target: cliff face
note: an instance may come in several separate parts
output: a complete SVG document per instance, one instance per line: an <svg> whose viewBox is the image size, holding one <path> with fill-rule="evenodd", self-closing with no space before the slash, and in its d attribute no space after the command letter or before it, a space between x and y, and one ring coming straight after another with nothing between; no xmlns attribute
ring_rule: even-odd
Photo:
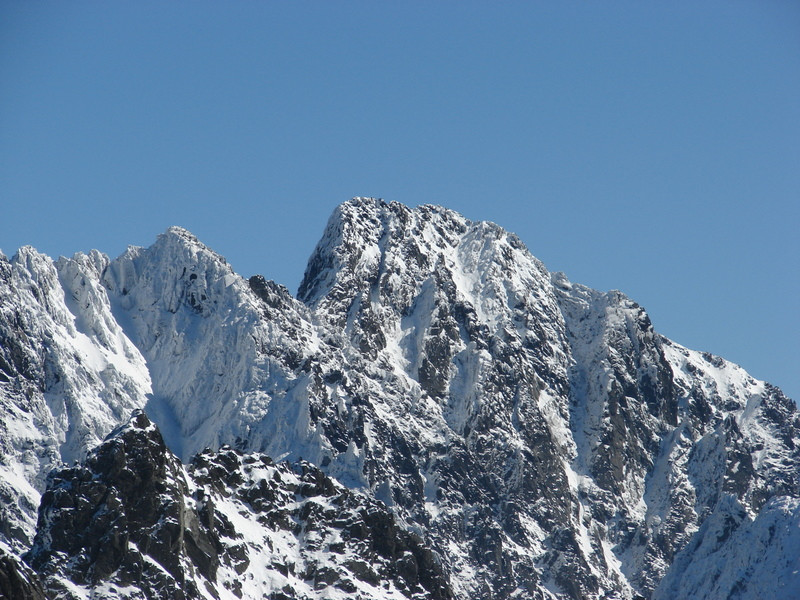
<svg viewBox="0 0 800 600"><path fill-rule="evenodd" d="M364 580L389 594L493 598L705 597L756 597L798 586L790 547L796 538L800 425L794 404L779 391L720 358L688 350L656 333L644 310L619 292L600 293L548 272L514 235L491 223L476 223L440 207L411 208L374 199L355 199L337 208L310 260L296 299L284 287L256 276L247 280L185 230L171 228L148 249L132 248L114 262L96 253L53 262L29 249L2 263L0 397L9 416L2 430L4 469L25 485L4 487L4 538L18 550L31 545L34 511L44 491L37 541L28 557L52 585L97 586L113 580L117 590L136 584L90 558L79 571L104 575L79 581L75 556L115 555L97 550L63 550L70 560L42 549L62 507L52 501L63 481L96 481L95 460L53 476L45 493L45 474L65 460L80 458L133 409L142 407L186 468L164 449L131 471L138 473L149 464L169 464L176 513L197 512L196 521L179 521L165 548L180 537L182 559L147 551L123 569L136 573L155 560L184 591L191 580L198 594L259 596L280 591L262 582L283 576L299 597L314 597L315 589L359 589ZM307 559L290 575L285 562L262 564L259 587L237 588L236 561L225 554L222 534L203 530L195 490L224 485L224 468L198 483L198 462L234 460L233 473L264 454L297 464L272 466L286 480L312 470L346 496L346 505L380 513L397 539L384 554L374 544L384 534L368 533L352 550L377 578L352 565L319 578ZM245 501L239 518L263 521L253 502ZM356 542L340 533L321 535L329 544ZM238 494L213 499L216 507ZM220 454L198 452L228 445Z"/></svg>
<svg viewBox="0 0 800 600"><path fill-rule="evenodd" d="M440 566L418 537L401 529L384 506L333 481L307 462L277 465L266 455L239 453L229 447L199 454L186 467L167 449L159 430L139 411L90 454L84 464L52 472L40 508L37 536L25 559L43 578L47 590L61 598L79 598L100 593L105 597L188 598L371 598L375 587L381 584L381 597L452 599Z"/></svg>

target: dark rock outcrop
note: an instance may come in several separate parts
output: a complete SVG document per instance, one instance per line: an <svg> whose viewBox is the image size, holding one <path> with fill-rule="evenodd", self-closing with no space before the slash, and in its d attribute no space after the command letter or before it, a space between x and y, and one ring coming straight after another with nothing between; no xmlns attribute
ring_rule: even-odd
<svg viewBox="0 0 800 600"><path fill-rule="evenodd" d="M48 600L39 577L30 567L13 555L7 554L0 548L0 600Z"/></svg>
<svg viewBox="0 0 800 600"><path fill-rule="evenodd" d="M264 563L287 580L279 587L258 581L261 593L278 593L293 598L310 598L330 586L358 595L361 588L390 585L406 598L448 600L453 597L439 562L418 536L403 529L381 503L343 488L307 462L275 465L266 455L242 454L230 448L199 454L186 469L167 449L158 430L142 412L135 413L128 424L118 429L81 464L52 473L43 497L37 534L26 561L40 574L50 595L71 599L75 586L90 591L136 588L147 598L190 599L206 597L203 591L217 598L223 589L237 597L251 597L245 580L262 571ZM10 578L12 586L23 580Z"/></svg>

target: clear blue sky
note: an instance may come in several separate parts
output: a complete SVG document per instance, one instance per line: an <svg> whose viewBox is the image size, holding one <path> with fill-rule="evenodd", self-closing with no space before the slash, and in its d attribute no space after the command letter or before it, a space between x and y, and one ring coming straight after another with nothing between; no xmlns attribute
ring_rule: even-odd
<svg viewBox="0 0 800 600"><path fill-rule="evenodd" d="M20 2L0 2L0 247L9 255L25 243L54 256L96 248L116 257L128 244L149 245L168 225L183 225L228 259L241 275L260 273L295 289L332 208L354 195L377 196L409 204L434 203L448 206L475 220L491 220L517 233L546 265L594 288L622 290L647 309L657 330L687 346L723 355L800 399L800 237L800 3L793 0L630 2Z"/></svg>

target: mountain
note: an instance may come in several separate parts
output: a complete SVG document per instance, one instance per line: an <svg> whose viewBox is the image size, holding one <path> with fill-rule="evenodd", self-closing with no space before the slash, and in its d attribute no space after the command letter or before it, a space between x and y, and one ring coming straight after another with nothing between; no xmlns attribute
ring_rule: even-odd
<svg viewBox="0 0 800 600"><path fill-rule="evenodd" d="M161 598L251 597L290 598L370 598L379 583L384 598L452 599L440 566L418 536L401 529L385 506L366 495L346 489L306 462L276 464L265 455L239 453L229 447L197 454L189 465L184 465L167 449L160 432L140 410L88 455L84 464L51 472L39 513L39 530L26 560L44 578L46 588L61 598L82 598L98 592L105 596Z"/></svg>
<svg viewBox="0 0 800 600"><path fill-rule="evenodd" d="M259 275L244 280L219 256L182 228L170 228L147 249L131 247L115 261L97 252L54 261L28 247L0 261L0 498L0 526L7 567L0 581L30 582L31 594L130 598L519 598L751 598L800 596L800 421L795 405L777 389L716 356L689 350L655 332L645 310L619 292L599 293L546 270L516 236L491 223L470 221L450 210L356 198L337 207L311 257L297 295Z"/></svg>

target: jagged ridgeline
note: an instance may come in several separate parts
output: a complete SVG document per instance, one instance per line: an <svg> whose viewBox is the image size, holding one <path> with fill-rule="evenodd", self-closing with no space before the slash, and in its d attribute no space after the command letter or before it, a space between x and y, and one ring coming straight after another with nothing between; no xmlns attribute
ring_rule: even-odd
<svg viewBox="0 0 800 600"><path fill-rule="evenodd" d="M97 251L55 261L27 247L0 262L0 594L12 598L221 598L652 599L800 598L800 421L795 405L777 389L721 358L690 350L657 334L644 310L621 293L595 291L548 272L516 236L491 223L473 222L448 209L357 198L337 207L311 257L297 296L259 275L246 279L187 231L172 227L147 248L132 247L114 261Z"/></svg>

